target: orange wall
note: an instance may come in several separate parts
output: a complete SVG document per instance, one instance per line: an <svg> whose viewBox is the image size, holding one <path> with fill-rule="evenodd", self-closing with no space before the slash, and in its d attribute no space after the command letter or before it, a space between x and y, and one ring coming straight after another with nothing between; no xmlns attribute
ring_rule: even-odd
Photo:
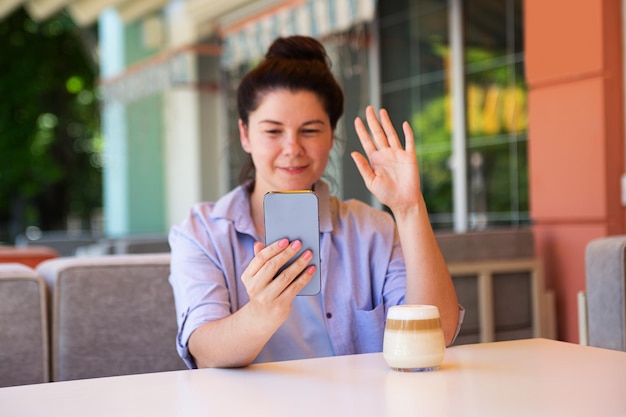
<svg viewBox="0 0 626 417"><path fill-rule="evenodd" d="M556 291L558 339L578 342L577 292L585 289L585 246L593 238L625 233L625 212L620 200L620 178L624 168L624 128L621 14L621 0L525 0L525 56L529 95L529 170L530 208L536 249L544 264L546 288Z"/></svg>

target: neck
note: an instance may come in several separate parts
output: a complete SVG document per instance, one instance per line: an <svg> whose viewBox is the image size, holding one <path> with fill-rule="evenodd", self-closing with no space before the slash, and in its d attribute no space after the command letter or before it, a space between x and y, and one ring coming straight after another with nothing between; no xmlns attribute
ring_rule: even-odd
<svg viewBox="0 0 626 417"><path fill-rule="evenodd" d="M261 190L257 185L255 180L249 188L250 192L250 212L255 228L255 229L260 236L264 237L264 212L263 207L264 195L269 190ZM309 188L314 191L315 189L315 183Z"/></svg>

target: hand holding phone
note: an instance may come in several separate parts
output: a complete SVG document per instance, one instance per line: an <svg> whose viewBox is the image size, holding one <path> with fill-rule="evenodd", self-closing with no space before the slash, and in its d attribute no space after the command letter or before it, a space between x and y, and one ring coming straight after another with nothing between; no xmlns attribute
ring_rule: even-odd
<svg viewBox="0 0 626 417"><path fill-rule="evenodd" d="M307 249L312 251L313 257L310 263L316 267L314 275L310 281L301 291L298 295L317 295L321 289L320 260L319 205L317 196L313 191L279 191L267 193L264 198L265 243L268 245L282 238L287 238L291 241L298 240L302 241L302 247L294 259L300 256ZM293 260L284 265L279 272L290 264Z"/></svg>

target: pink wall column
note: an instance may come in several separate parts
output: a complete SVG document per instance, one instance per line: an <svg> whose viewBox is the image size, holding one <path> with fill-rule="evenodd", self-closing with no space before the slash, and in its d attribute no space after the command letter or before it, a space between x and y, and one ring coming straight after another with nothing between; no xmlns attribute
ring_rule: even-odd
<svg viewBox="0 0 626 417"><path fill-rule="evenodd" d="M621 206L620 178L624 168L624 125L621 14L621 0L587 0L574 2L567 0L524 0L526 71L529 89L529 168L530 208L537 254L544 262L546 288L556 291L558 339L579 342L578 329L577 292L585 289L585 247L593 238L625 233L625 209Z"/></svg>

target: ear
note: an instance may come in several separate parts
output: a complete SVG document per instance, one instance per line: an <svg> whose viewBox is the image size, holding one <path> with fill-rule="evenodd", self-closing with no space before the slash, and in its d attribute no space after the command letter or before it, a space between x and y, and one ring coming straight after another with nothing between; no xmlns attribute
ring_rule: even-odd
<svg viewBox="0 0 626 417"><path fill-rule="evenodd" d="M249 137L248 132L248 128L243 122L240 118L238 124L240 136L240 142L243 149L246 153L250 154L251 152Z"/></svg>

